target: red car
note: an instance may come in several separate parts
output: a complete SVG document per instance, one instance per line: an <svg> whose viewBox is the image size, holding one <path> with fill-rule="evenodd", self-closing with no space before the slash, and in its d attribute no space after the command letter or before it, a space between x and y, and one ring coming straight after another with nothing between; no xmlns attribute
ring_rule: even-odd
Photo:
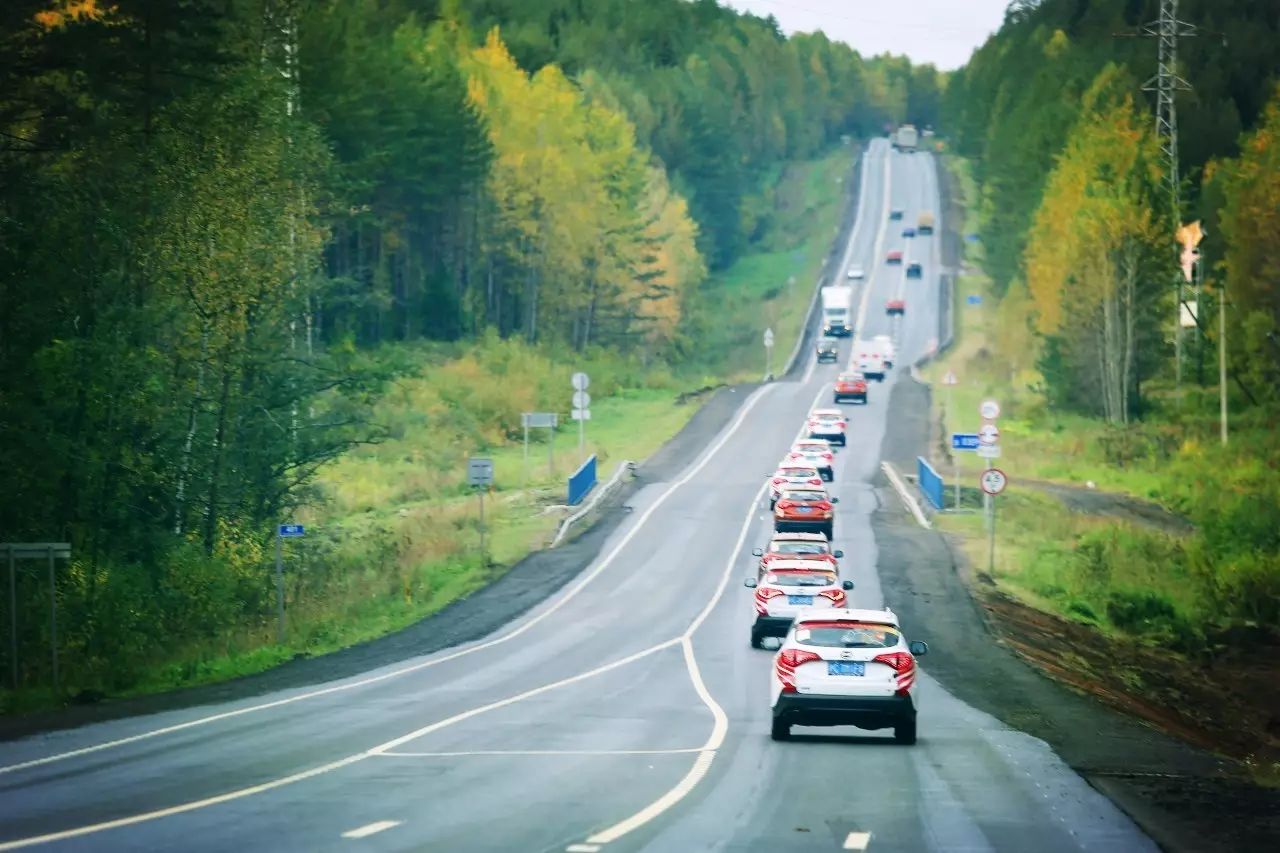
<svg viewBox="0 0 1280 853"><path fill-rule="evenodd" d="M774 520L775 530L779 532L792 531L823 533L830 539L833 534L834 504L838 502L838 498L830 497L823 488L802 488L792 487L783 491L774 505Z"/></svg>
<svg viewBox="0 0 1280 853"><path fill-rule="evenodd" d="M840 374L834 384L833 399L834 403L838 404L847 399L856 403L867 404L868 383L862 373L855 372Z"/></svg>
<svg viewBox="0 0 1280 853"><path fill-rule="evenodd" d="M886 314L890 316L897 315L901 316L905 314L905 300L901 299L891 299L886 302Z"/></svg>
<svg viewBox="0 0 1280 853"><path fill-rule="evenodd" d="M838 568L838 560L844 556L843 551L837 549L832 551L828 537L820 533L788 532L774 534L766 548L754 548L752 554L759 558L759 572L763 573L769 565L778 560L793 560L798 559L824 561L834 568Z"/></svg>
<svg viewBox="0 0 1280 853"><path fill-rule="evenodd" d="M887 253L886 259L886 263L892 265L901 265L903 262L903 252L900 250L892 250Z"/></svg>

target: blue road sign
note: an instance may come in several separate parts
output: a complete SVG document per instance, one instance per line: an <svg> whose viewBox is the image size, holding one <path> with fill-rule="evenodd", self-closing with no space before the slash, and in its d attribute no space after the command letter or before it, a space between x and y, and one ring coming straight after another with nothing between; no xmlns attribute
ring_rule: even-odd
<svg viewBox="0 0 1280 853"><path fill-rule="evenodd" d="M953 433L951 437L952 450L965 451L977 451L980 445L979 435L975 433Z"/></svg>
<svg viewBox="0 0 1280 853"><path fill-rule="evenodd" d="M303 525L297 524L281 524L278 528L278 535L282 538L292 538L303 537L305 534L305 529Z"/></svg>
<svg viewBox="0 0 1280 853"><path fill-rule="evenodd" d="M981 304L982 298L980 295L972 294L966 297L966 303L969 305L977 305Z"/></svg>
<svg viewBox="0 0 1280 853"><path fill-rule="evenodd" d="M966 235L965 240L971 243L976 243L980 241L979 235L975 233L971 233Z"/></svg>

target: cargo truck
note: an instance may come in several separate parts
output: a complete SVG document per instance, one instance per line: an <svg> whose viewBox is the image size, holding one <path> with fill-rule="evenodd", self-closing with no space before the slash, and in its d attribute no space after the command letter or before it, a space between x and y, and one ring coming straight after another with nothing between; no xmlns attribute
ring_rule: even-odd
<svg viewBox="0 0 1280 853"><path fill-rule="evenodd" d="M892 144L895 149L905 152L914 152L918 144L918 131L913 125L905 124L899 127L894 134Z"/></svg>
<svg viewBox="0 0 1280 853"><path fill-rule="evenodd" d="M934 233L935 217L931 212L926 211L919 213L917 230L920 235L926 235Z"/></svg>
<svg viewBox="0 0 1280 853"><path fill-rule="evenodd" d="M827 286L821 290L822 314L822 335L837 337L849 336L852 332L852 323L851 308L853 300L853 289L846 286Z"/></svg>

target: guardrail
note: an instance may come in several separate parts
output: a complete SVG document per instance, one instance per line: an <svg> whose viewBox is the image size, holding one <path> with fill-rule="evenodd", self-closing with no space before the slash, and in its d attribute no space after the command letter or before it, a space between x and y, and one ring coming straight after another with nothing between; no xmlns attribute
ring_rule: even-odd
<svg viewBox="0 0 1280 853"><path fill-rule="evenodd" d="M619 465L610 479L594 492L590 500L576 511L562 520L551 543L551 547L557 546L561 541L572 525L586 516L608 495L620 485L625 474L634 474L637 463L631 460L623 460Z"/></svg>

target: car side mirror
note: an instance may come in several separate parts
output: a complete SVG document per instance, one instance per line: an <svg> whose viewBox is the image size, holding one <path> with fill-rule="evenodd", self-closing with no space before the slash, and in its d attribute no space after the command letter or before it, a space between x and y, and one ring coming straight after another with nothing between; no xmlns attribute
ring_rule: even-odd
<svg viewBox="0 0 1280 853"><path fill-rule="evenodd" d="M836 549L832 554L838 559L844 558L844 553L841 549Z"/></svg>
<svg viewBox="0 0 1280 853"><path fill-rule="evenodd" d="M830 498L831 503L835 504L839 502L839 498L834 496Z"/></svg>
<svg viewBox="0 0 1280 853"><path fill-rule="evenodd" d="M760 548L756 548L751 551L753 556L759 557L763 557L763 550Z"/></svg>
<svg viewBox="0 0 1280 853"><path fill-rule="evenodd" d="M914 641L909 643L909 650L914 656L919 657L925 656L928 652L928 647L927 643L919 641Z"/></svg>
<svg viewBox="0 0 1280 853"><path fill-rule="evenodd" d="M842 584L842 588L847 591L854 589L854 583L848 580L844 580Z"/></svg>
<svg viewBox="0 0 1280 853"><path fill-rule="evenodd" d="M750 577L744 580L744 587L753 589L757 587L757 580Z"/></svg>

